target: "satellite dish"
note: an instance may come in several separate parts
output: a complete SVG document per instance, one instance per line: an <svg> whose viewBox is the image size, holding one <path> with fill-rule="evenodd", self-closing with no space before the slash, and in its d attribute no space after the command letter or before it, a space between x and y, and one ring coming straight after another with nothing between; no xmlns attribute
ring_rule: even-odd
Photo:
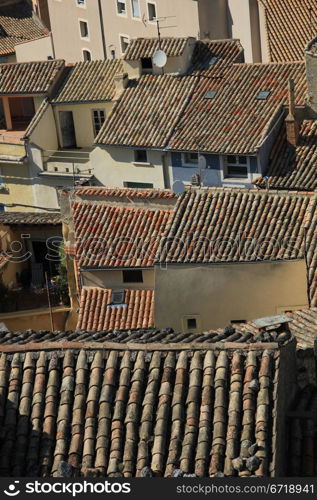
<svg viewBox="0 0 317 500"><path fill-rule="evenodd" d="M157 50L154 54L152 59L153 63L156 67L162 68L166 65L167 61L167 57L166 53L162 50Z"/></svg>
<svg viewBox="0 0 317 500"><path fill-rule="evenodd" d="M174 194L178 195L181 194L185 191L185 186L183 182L179 180L176 180L173 184L172 191L173 189Z"/></svg>
<svg viewBox="0 0 317 500"><path fill-rule="evenodd" d="M204 169L206 168L207 164L205 156L201 155L199 155L198 163L199 167L199 168Z"/></svg>

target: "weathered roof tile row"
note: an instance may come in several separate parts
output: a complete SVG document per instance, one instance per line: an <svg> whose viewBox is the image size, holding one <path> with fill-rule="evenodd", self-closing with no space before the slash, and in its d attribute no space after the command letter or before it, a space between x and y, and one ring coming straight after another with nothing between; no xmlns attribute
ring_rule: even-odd
<svg viewBox="0 0 317 500"><path fill-rule="evenodd" d="M109 289L93 288L83 288L80 301L80 311L77 326L78 329L92 331L101 331L122 330L150 328L154 326L154 291L147 289L125 289L123 303L118 305L112 305L112 298L113 290Z"/></svg>
<svg viewBox="0 0 317 500"><path fill-rule="evenodd" d="M181 56L183 53L187 43L190 38L188 37L162 37L160 41L156 38L138 38L132 39L123 57L124 60L138 60L144 58L151 58L157 50L161 49L165 52L168 57L174 57ZM192 38L194 44L196 39Z"/></svg>
<svg viewBox="0 0 317 500"><path fill-rule="evenodd" d="M139 199L171 199L175 198L176 200L176 196L171 190L167 189L144 189L118 188L113 188L104 186L100 187L91 187L83 186L85 187L80 187L75 190L73 194L80 196L88 196L113 199L117 198L122 199L122 198Z"/></svg>
<svg viewBox="0 0 317 500"><path fill-rule="evenodd" d="M121 60L97 60L76 63L72 68L68 68L68 74L65 81L52 101L54 103L82 102L103 101L111 100L115 94L114 76L118 73L122 72L122 64Z"/></svg>
<svg viewBox="0 0 317 500"><path fill-rule="evenodd" d="M193 473L200 477L221 475L236 476L266 476L273 470L276 450L273 444L276 403L276 373L279 368L279 350L239 351L222 350L188 351L172 351L164 350L107 351L101 350L57 350L49 353L44 351L9 354L2 353L0 357L0 386L3 398L3 410L0 417L2 432L0 451L0 475L17 476L60 476L61 462L67 462L75 474L87 475L91 470L107 476L121 475L125 477L140 476L145 467L149 467L156 476L171 476L178 468L184 473ZM242 456L242 467L235 468L234 459ZM257 389L250 383L257 379ZM252 449L254 442L259 446Z"/></svg>
<svg viewBox="0 0 317 500"><path fill-rule="evenodd" d="M9 63L0 65L0 94L47 94L52 85L56 81L56 77L63 68L65 64L63 60L55 60L51 61L46 61L18 63Z"/></svg>
<svg viewBox="0 0 317 500"><path fill-rule="evenodd" d="M61 224L61 216L60 212L45 212L41 213L37 212L6 212L0 214L0 224L7 225L57 225Z"/></svg>
<svg viewBox="0 0 317 500"><path fill-rule="evenodd" d="M100 204L80 202L73 202L73 215L75 224L76 242L76 253L80 267L150 267L154 265L161 239L171 212L167 210L155 210L115 206Z"/></svg>

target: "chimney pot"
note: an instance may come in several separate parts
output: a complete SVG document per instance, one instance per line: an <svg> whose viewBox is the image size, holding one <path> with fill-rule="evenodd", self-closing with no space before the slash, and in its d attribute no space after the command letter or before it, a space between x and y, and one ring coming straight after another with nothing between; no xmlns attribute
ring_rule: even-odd
<svg viewBox="0 0 317 500"><path fill-rule="evenodd" d="M293 79L289 79L288 86L288 95L289 107L288 114L285 121L287 138L288 142L295 147L297 145L299 134L299 127L298 123L296 119L295 104L295 87Z"/></svg>

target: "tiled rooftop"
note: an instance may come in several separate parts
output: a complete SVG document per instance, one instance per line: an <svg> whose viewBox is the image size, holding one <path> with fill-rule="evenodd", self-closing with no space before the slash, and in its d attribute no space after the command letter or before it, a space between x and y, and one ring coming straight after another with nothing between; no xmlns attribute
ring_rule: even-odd
<svg viewBox="0 0 317 500"><path fill-rule="evenodd" d="M63 84L52 102L57 103L108 101L114 97L115 91L114 78L115 74L122 72L122 64L121 60L102 60L96 61L77 62L72 68L68 68L68 74Z"/></svg>
<svg viewBox="0 0 317 500"><path fill-rule="evenodd" d="M225 63L226 64L237 62L243 62L244 58L244 53L243 48L239 40L233 39L229 39L225 40L197 40L195 46L192 59L192 65L189 72L201 75L205 75L212 74L218 66Z"/></svg>
<svg viewBox="0 0 317 500"><path fill-rule="evenodd" d="M317 243L316 239L317 209L317 194L292 193L220 188L191 188L180 197L165 230L166 242L162 242L161 262L195 263L202 262L222 262L272 260L304 258L304 249L306 241L307 262L309 267L309 280L312 305L317 305ZM250 247L250 237L253 242Z"/></svg>
<svg viewBox="0 0 317 500"><path fill-rule="evenodd" d="M163 37L160 44L158 38L138 38L132 39L123 57L124 60L138 60L142 58L148 58L152 57L155 52L160 48L165 52L168 57L172 57L181 56L189 39L188 37L181 38L167 37ZM195 39L192 39L193 43L195 42Z"/></svg>
<svg viewBox="0 0 317 500"><path fill-rule="evenodd" d="M265 137L272 118L280 114L282 105L287 103L287 88L289 77L294 79L296 86L296 104L304 104L306 92L306 79L304 62L286 64L216 64L214 69L209 69L206 75L177 77L170 75L148 75L141 77L139 81L131 82L114 108L109 118L105 123L96 139L97 144L163 148L174 150L195 151L243 154L248 153L255 153ZM266 90L270 92L266 100L257 99L258 92ZM205 98L208 91L217 91L213 99ZM122 115L128 116L126 122L122 123Z"/></svg>
<svg viewBox="0 0 317 500"><path fill-rule="evenodd" d="M305 67L303 63L294 63L290 64L234 64L224 69L220 66L207 77L198 80L190 102L180 117L175 130L169 141L168 149L175 150L211 152L227 154L232 153L238 154L255 153L264 139L271 121L273 117L280 113L281 105L287 104L287 84L289 78L293 78L296 84L296 100L297 104L303 104L306 93L306 84ZM262 91L270 91L269 95L266 100L258 100L257 95ZM205 98L207 91L217 91L215 97L211 99Z"/></svg>
<svg viewBox="0 0 317 500"><path fill-rule="evenodd" d="M55 60L51 61L27 62L8 64L0 64L0 95L7 94L47 94L61 71L64 67L64 61L60 60Z"/></svg>
<svg viewBox="0 0 317 500"><path fill-rule="evenodd" d="M7 55L14 54L15 50L14 48L16 44L21 42L35 39L46 35L48 32L37 17L33 15L32 8L28 1L22 1L15 5L0 6L0 25L1 29L0 36L0 55L4 56Z"/></svg>
<svg viewBox="0 0 317 500"><path fill-rule="evenodd" d="M59 212L52 212L48 213L44 212L43 213L29 212L6 212L0 214L0 224L7 225L57 225L61 224L61 216Z"/></svg>
<svg viewBox="0 0 317 500"><path fill-rule="evenodd" d="M93 288L83 288L81 293L80 306L80 310L77 327L79 329L88 331L105 332L113 330L122 330L150 328L154 326L154 290L138 290L132 289L128 290L124 290L124 299L121 305L112 305L112 296L113 290L109 289Z"/></svg>
<svg viewBox="0 0 317 500"><path fill-rule="evenodd" d="M265 3L264 11L265 15L267 37L270 59L273 61L287 61L302 60L304 57L304 50L306 46L316 32L317 20L317 6L316 2L309 0L265 0L265 2L261 2L261 9Z"/></svg>
<svg viewBox="0 0 317 500"><path fill-rule="evenodd" d="M173 132L178 120L186 105L195 85L195 77L177 77L169 75L144 75L137 81L131 81L118 102L95 140L96 143L114 145L153 147L164 148ZM126 116L123 123L122 116Z"/></svg>
<svg viewBox="0 0 317 500"><path fill-rule="evenodd" d="M155 210L117 206L111 206L104 203L100 204L85 202L73 202L72 206L76 241L76 253L79 266L84 268L103 267L153 267L162 236L171 213L170 210L159 209Z"/></svg>
<svg viewBox="0 0 317 500"><path fill-rule="evenodd" d="M272 150L270 157L270 163L268 169L265 173L265 177L257 180L254 184L262 188L270 187L276 189L302 190L309 191L313 191L317 189L317 121L309 120L305 120L301 126L298 144L295 148L287 142L285 128L283 127Z"/></svg>
<svg viewBox="0 0 317 500"><path fill-rule="evenodd" d="M134 199L147 199L151 200L156 199L176 199L176 195L170 190L166 189L139 189L123 188L99 187L87 187L86 186L75 189L74 194L83 197L96 197L104 199L117 199L127 198Z"/></svg>
<svg viewBox="0 0 317 500"><path fill-rule="evenodd" d="M192 345L174 350L160 344L152 345L150 350L145 346L128 351L123 345L121 350L97 349L87 344L84 349L56 348L56 343L53 351L44 350L6 353L0 355L0 386L5 396L1 418L0 475L17 477L28 476L61 476L61 462L67 462L73 476L95 474L130 477L143 475L147 466L156 476L168 476L181 473L194 473L198 476L274 476L278 453L276 442L276 415L281 391L279 374L282 369L280 350L276 344L267 349L255 345L254 349L197 349ZM234 461L241 454L242 460Z"/></svg>

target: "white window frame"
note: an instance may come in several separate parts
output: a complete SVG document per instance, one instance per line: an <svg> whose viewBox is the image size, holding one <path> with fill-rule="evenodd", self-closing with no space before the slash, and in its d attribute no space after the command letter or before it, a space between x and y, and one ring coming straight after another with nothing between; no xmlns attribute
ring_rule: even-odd
<svg viewBox="0 0 317 500"><path fill-rule="evenodd" d="M141 11L140 0L130 0L131 2L131 15L133 20L141 20ZM134 15L134 6L133 8L134 1L137 1L139 8L139 15L138 17Z"/></svg>
<svg viewBox="0 0 317 500"><path fill-rule="evenodd" d="M147 18L150 23L156 23L158 18L157 4L156 1L154 1L150 0L152 1L147 1ZM152 19L151 21L149 14L149 4L151 4L155 6L155 11L156 15L155 19Z"/></svg>
<svg viewBox="0 0 317 500"><path fill-rule="evenodd" d="M123 17L127 17L127 0L115 0L116 4L116 12L118 16ZM119 5L118 4L120 3L125 4L125 12L121 12L121 14L118 9Z"/></svg>
<svg viewBox="0 0 317 500"><path fill-rule="evenodd" d="M244 182L249 179L250 171L250 161L248 156L244 155L237 155L231 154L233 155L224 155L223 160L223 174L224 180L237 179L242 181L240 182ZM237 174L235 175L229 175L228 170L228 166L234 166L246 168L246 174L245 176ZM237 160L235 164L228 162L226 158L230 156L234 156ZM246 163L240 163L239 161L239 157L243 157L246 158Z"/></svg>
<svg viewBox="0 0 317 500"><path fill-rule="evenodd" d="M187 153L182 153L182 166L197 168L199 165L199 154L195 152L185 152ZM197 162L189 161L188 160L188 156L190 156L191 155L196 155L197 157Z"/></svg>
<svg viewBox="0 0 317 500"><path fill-rule="evenodd" d="M120 33L119 35L119 39L120 51L123 56L125 52L125 51L122 50L122 44L121 39L124 38L128 39L129 41L129 45L130 43L130 37L129 35Z"/></svg>
<svg viewBox="0 0 317 500"><path fill-rule="evenodd" d="M85 48L82 48L83 61L86 62L91 61L92 59L92 54L90 49L83 47ZM84 52L89 52L91 57L90 61L89 59L85 59L84 56Z"/></svg>
<svg viewBox="0 0 317 500"><path fill-rule="evenodd" d="M92 121L93 127L94 139L98 135L106 119L106 112L104 108L95 108L91 110L92 116ZM100 123L98 125L100 124L100 128L98 132L96 132L96 126L94 113L97 112L98 114L98 120L100 116L100 113L103 113L104 117L103 121L102 123L100 119Z"/></svg>
<svg viewBox="0 0 317 500"><path fill-rule="evenodd" d="M90 30L88 21L85 19L78 18L79 31L80 37L81 39L86 41L89 40L90 40ZM88 36L82 36L81 25L81 23L86 23L87 27Z"/></svg>

